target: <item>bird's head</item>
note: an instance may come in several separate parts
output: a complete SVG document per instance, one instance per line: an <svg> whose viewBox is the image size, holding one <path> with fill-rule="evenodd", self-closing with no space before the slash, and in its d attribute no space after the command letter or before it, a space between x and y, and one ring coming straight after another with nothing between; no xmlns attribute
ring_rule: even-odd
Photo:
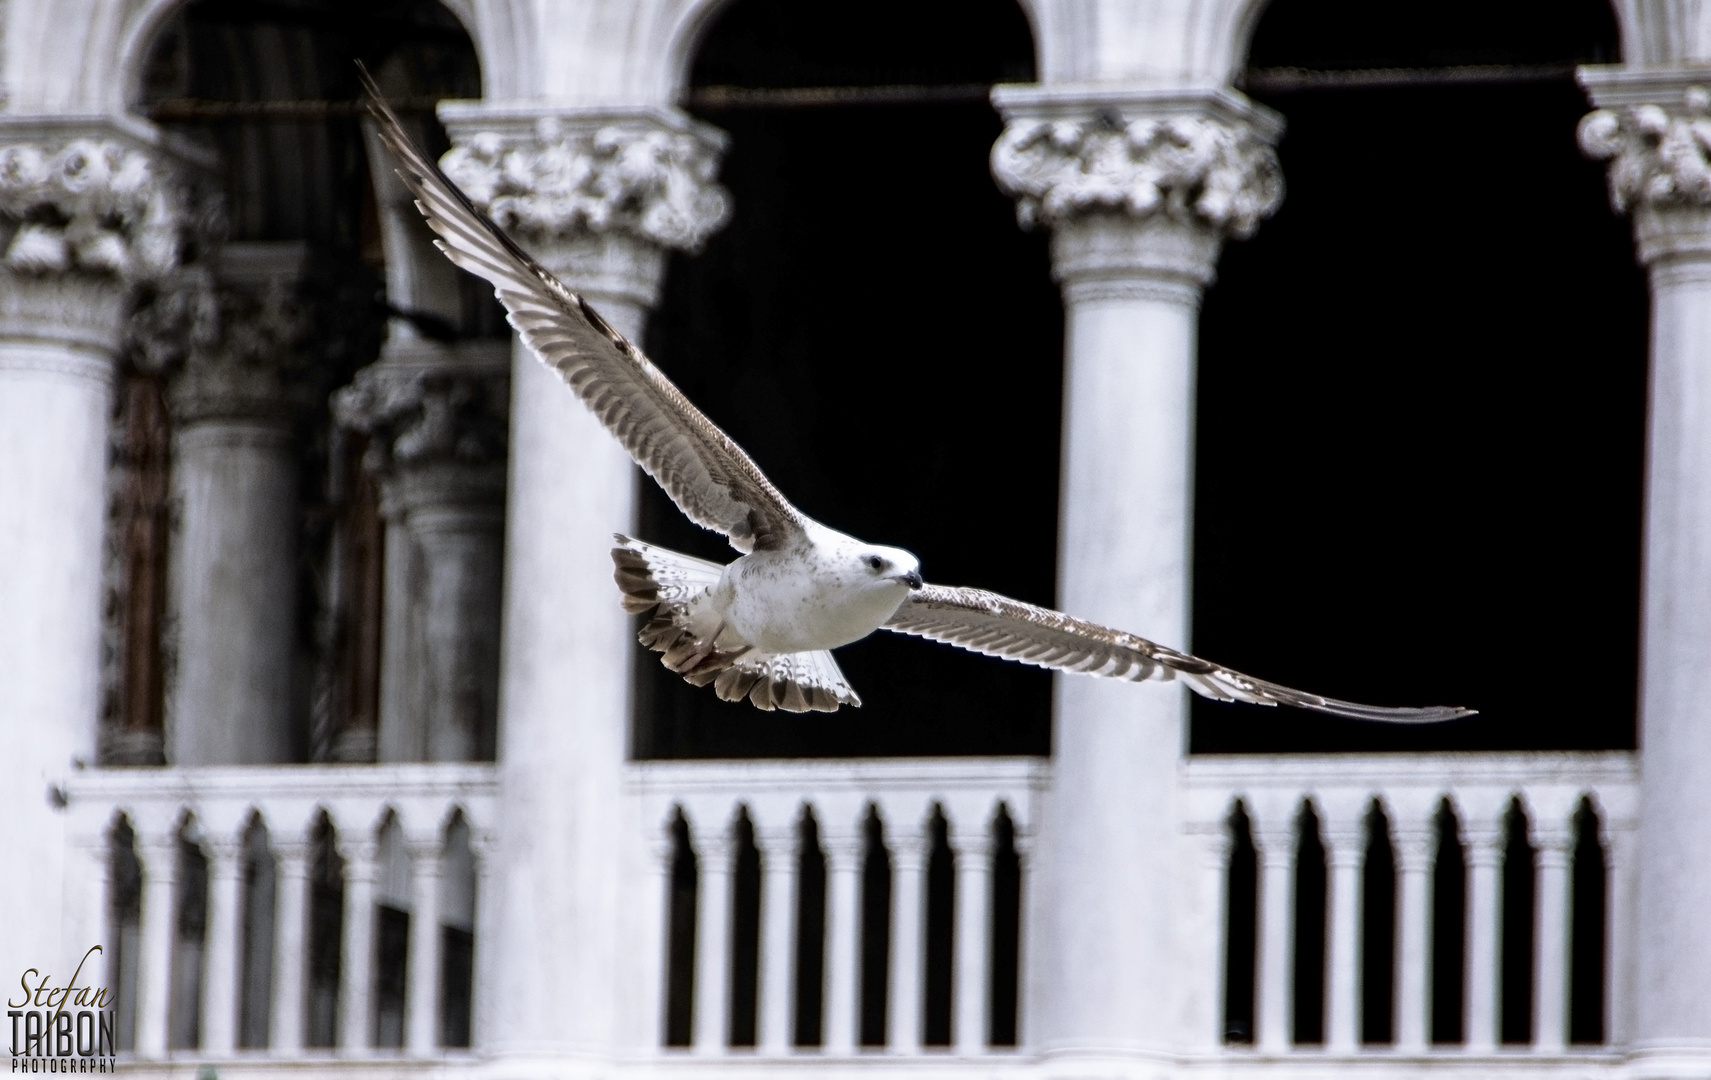
<svg viewBox="0 0 1711 1080"><path fill-rule="evenodd" d="M917 557L908 551L896 547L864 545L854 553L859 562L858 573L873 581L906 586L909 590L919 590L923 584Z"/></svg>

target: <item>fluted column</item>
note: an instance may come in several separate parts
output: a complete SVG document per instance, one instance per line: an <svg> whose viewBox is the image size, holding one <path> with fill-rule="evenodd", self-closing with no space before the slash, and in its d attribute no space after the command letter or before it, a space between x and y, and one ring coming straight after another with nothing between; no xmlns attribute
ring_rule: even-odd
<svg viewBox="0 0 1711 1080"><path fill-rule="evenodd" d="M1639 727L1641 784L1634 922L1632 1045L1640 1054L1636 1077L1711 1071L1711 924L1703 916L1711 907L1711 664L1711 480L1711 67L1690 70L1582 68L1581 79L1599 108L1581 124L1581 145L1595 157L1609 159L1612 205L1633 215L1638 258L1648 269L1652 302Z"/></svg>
<svg viewBox="0 0 1711 1080"><path fill-rule="evenodd" d="M496 875L507 887L484 909L483 940L492 943L492 978L491 1045L501 1056L604 1052L621 1038L620 1002L637 1000L642 978L621 943L657 927L642 927L613 870L641 854L626 849L645 826L621 815L633 628L614 599L609 552L612 532L632 529L637 476L626 454L559 379L519 346L512 367L500 732L501 797ZM449 174L571 288L581 290L615 328L639 340L646 310L655 302L667 249L693 250L722 223L727 205L712 180L722 136L671 108L585 113L543 106L444 105L440 110L455 147L444 163Z"/></svg>
<svg viewBox="0 0 1711 1080"><path fill-rule="evenodd" d="M204 847L208 854L208 903L204 978L202 982L203 998L201 1010L202 1028L201 1049L213 1058L228 1055L234 1049L237 1020L237 989L240 923L239 885L243 847L235 837L205 838Z"/></svg>
<svg viewBox="0 0 1711 1080"><path fill-rule="evenodd" d="M990 917L992 893L991 838L981 822L973 822L957 841L953 962L955 966L953 981L954 1009L953 1040L957 1053L967 1055L982 1053L988 1046L989 959L991 935Z"/></svg>
<svg viewBox="0 0 1711 1080"><path fill-rule="evenodd" d="M274 949L273 956L275 983L271 997L273 1013L270 1034L270 1049L277 1056L295 1056L303 1047L303 1022L307 897L308 845L300 839L288 840L274 841L277 886Z"/></svg>
<svg viewBox="0 0 1711 1080"><path fill-rule="evenodd" d="M502 341L469 341L446 345L406 338L389 340L381 358L335 396L334 408L340 422L371 436L366 464L381 480L387 534L378 759L382 761L463 761L492 759L496 734L509 349Z"/></svg>
<svg viewBox="0 0 1711 1080"><path fill-rule="evenodd" d="M1063 609L1179 647L1187 646L1192 441L1198 305L1225 236L1250 233L1282 198L1276 160L1269 146L1280 130L1279 118L1232 93L1073 88L999 88L993 98L1008 123L991 156L999 186L1017 196L1021 222L1051 226L1053 266L1065 303L1065 408L1057 601ZM1188 1007L1177 994L1177 770L1184 748L1185 696L1176 684L1127 685L1092 679L1058 678L1054 698L1054 786L1044 801L1038 901L1028 936L1040 960L1027 994L1043 1051L1166 1053L1178 1044Z"/></svg>
<svg viewBox="0 0 1711 1080"><path fill-rule="evenodd" d="M178 253L171 178L153 152L139 145L136 128L71 131L56 119L9 116L0 123L0 403L0 606L0 821L0 866L29 867L29 872L0 875L0 908L7 928L0 935L0 970L73 969L88 944L63 939L61 891L41 884L63 880L65 844L48 793L80 762L95 762L100 669L100 599L108 417L112 408L114 366L130 283L171 270Z"/></svg>
<svg viewBox="0 0 1711 1080"><path fill-rule="evenodd" d="M292 672L295 647L299 468L292 433L294 383L309 362L300 345L308 324L293 295L307 256L302 243L232 244L215 279L203 273L186 277L138 317L148 329L140 353L150 356L182 350L168 396L174 423L172 481L178 524L171 546L171 608L178 627L177 659L168 695L166 759L176 766L285 763L297 758L300 740L292 725Z"/></svg>
<svg viewBox="0 0 1711 1080"><path fill-rule="evenodd" d="M787 826L761 830L763 846L762 867L759 1049L765 1054L782 1054L788 1051L791 1041L792 968L796 858L796 829Z"/></svg>
<svg viewBox="0 0 1711 1080"><path fill-rule="evenodd" d="M924 869L929 847L927 838L920 825L916 824L912 831L900 830L890 840L893 861L891 986L888 1031L891 1049L898 1054L912 1054L920 1051L923 1027L922 1000L923 975L923 932L925 904Z"/></svg>
<svg viewBox="0 0 1711 1080"><path fill-rule="evenodd" d="M1396 1048L1403 1053L1423 1053L1427 1046L1427 1007L1430 963L1428 950L1430 910L1429 897L1429 875L1433 835L1423 822L1418 828L1411 824L1398 826L1395 850L1399 882L1397 923L1399 935L1397 974L1397 1011Z"/></svg>

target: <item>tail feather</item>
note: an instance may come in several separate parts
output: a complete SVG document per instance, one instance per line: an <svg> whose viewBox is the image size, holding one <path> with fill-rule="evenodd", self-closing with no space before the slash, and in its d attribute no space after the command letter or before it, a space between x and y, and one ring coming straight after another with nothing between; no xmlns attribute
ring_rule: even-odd
<svg viewBox="0 0 1711 1080"><path fill-rule="evenodd" d="M834 712L843 704L858 706L862 703L828 651L787 654L760 654L728 632L722 622L709 626L718 616L694 611L694 602L719 583L724 567L616 534L618 546L613 549L614 575L626 613L649 616L638 635L640 644L661 654L662 664L696 687L712 684L717 695L727 701L747 700L762 711Z"/></svg>

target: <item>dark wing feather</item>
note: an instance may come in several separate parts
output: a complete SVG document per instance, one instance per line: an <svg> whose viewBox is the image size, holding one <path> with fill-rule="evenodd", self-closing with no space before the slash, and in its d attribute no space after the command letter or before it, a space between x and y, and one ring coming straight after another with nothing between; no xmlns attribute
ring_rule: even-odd
<svg viewBox="0 0 1711 1080"><path fill-rule="evenodd" d="M555 370L691 520L726 535L740 552L781 547L803 530L803 516L776 490L745 452L691 403L633 344L529 255L484 214L412 143L364 70L363 77L380 136L401 164L398 174L412 192L441 249L456 265L491 282L521 338L546 365Z"/></svg>
<svg viewBox="0 0 1711 1080"><path fill-rule="evenodd" d="M1123 632L983 590L929 585L911 593L885 627L897 632L920 636L988 655L1042 667L1134 681L1177 678L1202 696L1267 705L1282 704L1347 718L1394 723L1430 723L1472 715L1474 711L1456 707L1390 708L1364 705L1325 698L1255 678Z"/></svg>

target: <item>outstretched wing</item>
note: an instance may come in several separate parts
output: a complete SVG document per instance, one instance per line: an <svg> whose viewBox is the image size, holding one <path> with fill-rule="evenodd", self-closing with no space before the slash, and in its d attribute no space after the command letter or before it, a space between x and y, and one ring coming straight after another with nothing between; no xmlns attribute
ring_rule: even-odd
<svg viewBox="0 0 1711 1080"><path fill-rule="evenodd" d="M545 364L555 370L692 521L726 535L734 547L744 552L782 547L803 529L803 516L780 494L743 450L693 405L633 344L532 258L483 213L412 143L364 70L363 77L380 136L400 163L398 174L414 195L418 207L439 239L435 242L454 264L492 283L521 338Z"/></svg>
<svg viewBox="0 0 1711 1080"><path fill-rule="evenodd" d="M1395 723L1430 723L1471 715L1474 711L1458 707L1386 708L1329 699L1255 678L1123 632L983 590L929 585L911 593L884 628L955 645L972 651L1042 667L1134 681L1177 678L1202 696L1267 705L1282 704L1348 718Z"/></svg>

